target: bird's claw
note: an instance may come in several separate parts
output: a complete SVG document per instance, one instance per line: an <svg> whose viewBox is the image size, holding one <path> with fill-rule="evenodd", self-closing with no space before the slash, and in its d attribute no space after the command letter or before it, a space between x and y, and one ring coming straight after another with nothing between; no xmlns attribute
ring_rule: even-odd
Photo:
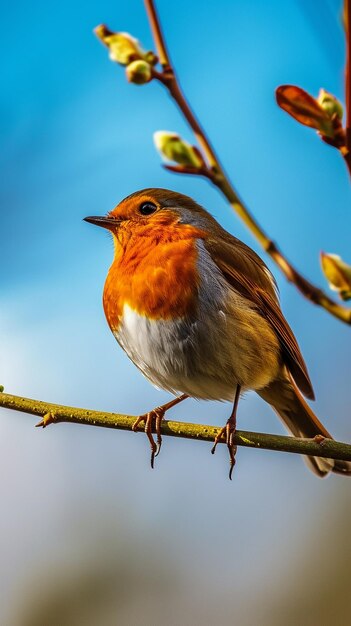
<svg viewBox="0 0 351 626"><path fill-rule="evenodd" d="M215 453L217 445L225 435L225 440L229 453L230 468L229 469L229 479L232 480L232 475L236 460L235 458L237 450L237 447L234 443L234 439L236 428L229 419L227 424L221 429L215 438L213 448L212 446L211 453L213 454Z"/></svg>
<svg viewBox="0 0 351 626"><path fill-rule="evenodd" d="M154 469L154 461L155 457L159 454L162 444L161 425L163 417L164 417L165 411L162 407L158 407L145 414L139 416L134 423L132 427L133 431L137 432L138 426L141 422L145 422L144 430L148 438L150 444L151 450L151 456L150 460L151 468ZM156 432L156 443L152 434L154 428Z"/></svg>
<svg viewBox="0 0 351 626"><path fill-rule="evenodd" d="M237 447L234 442L234 439L236 431L236 426L232 424L230 420L226 424L225 430L226 434L226 442L229 453L230 464L229 473L229 479L232 480L232 476L233 470L236 462L236 458Z"/></svg>

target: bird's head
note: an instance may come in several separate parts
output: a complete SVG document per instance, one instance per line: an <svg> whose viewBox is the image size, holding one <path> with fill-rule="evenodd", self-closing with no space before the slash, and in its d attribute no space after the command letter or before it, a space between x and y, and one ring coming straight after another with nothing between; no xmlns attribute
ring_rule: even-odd
<svg viewBox="0 0 351 626"><path fill-rule="evenodd" d="M130 234L135 233L146 234L152 232L156 233L162 229L166 233L175 230L179 231L184 227L189 226L205 231L211 231L217 223L202 207L189 197L167 189L151 188L133 193L120 202L116 207L105 216L94 216L83 218L88 222L108 229L119 240L121 231L126 231Z"/></svg>

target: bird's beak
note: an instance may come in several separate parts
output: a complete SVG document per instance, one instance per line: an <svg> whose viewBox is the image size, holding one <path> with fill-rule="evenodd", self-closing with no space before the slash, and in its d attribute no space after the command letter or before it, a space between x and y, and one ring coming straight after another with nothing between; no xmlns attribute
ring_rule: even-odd
<svg viewBox="0 0 351 626"><path fill-rule="evenodd" d="M119 223L121 221L117 219L112 217L104 216L90 216L83 218L85 221L101 227L103 227L111 230L112 227L116 227Z"/></svg>

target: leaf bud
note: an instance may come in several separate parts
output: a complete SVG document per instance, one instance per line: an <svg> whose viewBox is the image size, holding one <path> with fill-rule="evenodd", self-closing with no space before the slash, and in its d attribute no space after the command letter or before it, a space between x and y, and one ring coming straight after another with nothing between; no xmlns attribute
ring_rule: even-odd
<svg viewBox="0 0 351 626"><path fill-rule="evenodd" d="M321 252L321 264L323 272L329 283L331 289L338 292L339 295L342 300L347 300L351 299L351 266L344 262L339 255Z"/></svg>
<svg viewBox="0 0 351 626"><path fill-rule="evenodd" d="M154 133L154 142L156 147L162 156L181 165L188 166L195 168L201 168L202 163L193 146L181 138L177 133L168 131L158 131Z"/></svg>
<svg viewBox="0 0 351 626"><path fill-rule="evenodd" d="M123 32L115 33L111 31L104 25L98 25L94 31L97 36L109 50L110 59L122 65L127 65L133 61L144 58L145 54L144 50L141 47L137 39L132 36L128 33Z"/></svg>
<svg viewBox="0 0 351 626"><path fill-rule="evenodd" d="M335 96L323 89L320 89L317 101L320 105L327 113L331 118L335 114L341 121L343 117L343 107L341 103Z"/></svg>
<svg viewBox="0 0 351 626"><path fill-rule="evenodd" d="M295 119L302 124L315 129L323 135L334 139L335 131L330 115L315 98L299 87L292 85L282 85L276 89L276 97L278 105Z"/></svg>
<svg viewBox="0 0 351 626"><path fill-rule="evenodd" d="M150 64L143 60L139 59L134 61L127 65L126 70L126 74L128 81L135 84L140 85L150 82L152 78L152 73Z"/></svg>

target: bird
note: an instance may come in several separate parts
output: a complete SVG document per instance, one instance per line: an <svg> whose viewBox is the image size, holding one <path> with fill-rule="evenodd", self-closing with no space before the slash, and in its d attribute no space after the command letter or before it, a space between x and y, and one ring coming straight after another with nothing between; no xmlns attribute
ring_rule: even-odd
<svg viewBox="0 0 351 626"><path fill-rule="evenodd" d="M147 188L128 195L105 216L88 216L84 220L112 232L114 247L114 257L106 279L103 294L103 307L108 324L116 340L131 360L151 383L175 396L172 400L139 416L132 427L136 431L142 422L151 446L151 468L160 450L162 441L161 426L165 413L177 404L189 398L232 402L232 409L227 421L216 437L211 452L215 452L217 443L225 439L229 454L229 478L231 478L236 459L235 432L239 399L246 391L254 391L273 408L293 436L314 438L318 441L332 437L315 415L303 396L313 401L314 392L307 368L296 339L281 309L276 281L263 260L246 244L225 230L208 211L188 196L164 188ZM320 478L330 473L351 474L351 462L313 456L305 458L309 466ZM156 432L156 442L153 436L153 428Z"/></svg>

